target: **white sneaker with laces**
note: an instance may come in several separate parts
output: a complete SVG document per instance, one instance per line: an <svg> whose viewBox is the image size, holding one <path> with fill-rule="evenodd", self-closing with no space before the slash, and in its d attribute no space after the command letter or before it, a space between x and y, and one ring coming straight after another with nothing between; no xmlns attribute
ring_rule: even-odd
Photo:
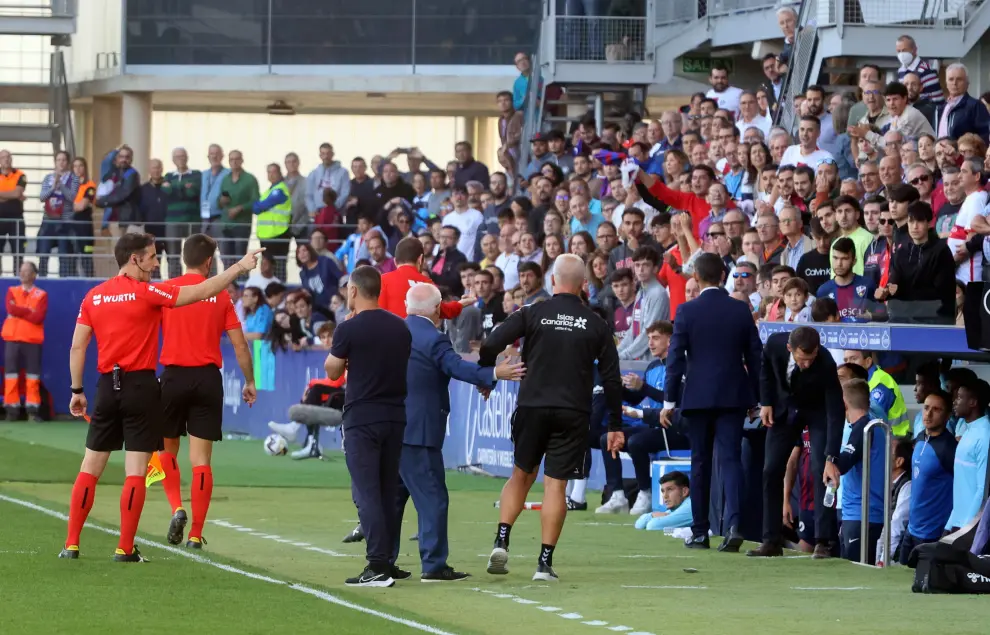
<svg viewBox="0 0 990 635"><path fill-rule="evenodd" d="M637 496L636 500L630 511L630 514L638 516L646 513L652 511L652 497L650 491L640 491Z"/></svg>
<svg viewBox="0 0 990 635"><path fill-rule="evenodd" d="M624 492L620 491L614 491L607 502L595 510L595 514L616 514L629 512L629 504Z"/></svg>
<svg viewBox="0 0 990 635"><path fill-rule="evenodd" d="M307 443L300 449L291 453L290 456L293 459L297 459L318 458L322 457L321 449L311 435L307 440Z"/></svg>
<svg viewBox="0 0 990 635"><path fill-rule="evenodd" d="M296 422L282 423L278 423L274 421L271 421L267 424L270 430L282 436L289 442L294 442L298 435L299 431L303 428L302 424Z"/></svg>

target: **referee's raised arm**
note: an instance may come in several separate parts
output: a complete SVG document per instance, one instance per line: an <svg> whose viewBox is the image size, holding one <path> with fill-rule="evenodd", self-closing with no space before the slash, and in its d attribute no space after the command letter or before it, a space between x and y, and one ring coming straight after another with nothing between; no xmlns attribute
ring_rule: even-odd
<svg viewBox="0 0 990 635"><path fill-rule="evenodd" d="M265 251L265 247L249 251L235 266L226 268L223 272L196 285L180 287L175 306L180 307L213 297L217 295L224 290L242 274L251 271L256 267L259 254Z"/></svg>

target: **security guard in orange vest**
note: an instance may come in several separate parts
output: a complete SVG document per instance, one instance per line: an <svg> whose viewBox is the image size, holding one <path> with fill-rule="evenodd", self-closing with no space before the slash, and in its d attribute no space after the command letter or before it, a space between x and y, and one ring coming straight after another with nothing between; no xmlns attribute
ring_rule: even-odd
<svg viewBox="0 0 990 635"><path fill-rule="evenodd" d="M19 270L24 250L24 223L23 210L24 192L27 182L26 177L22 171L13 168L11 152L0 148L0 254L4 251L9 243L11 253L14 254L14 269Z"/></svg>
<svg viewBox="0 0 990 635"><path fill-rule="evenodd" d="M37 275L37 270L33 262L23 262L20 271L20 285L8 287L5 302L7 315L0 333L5 343L4 384L4 400L7 421L13 421L19 418L21 399L19 381L20 370L24 369L26 393L24 401L29 418L33 421L40 421L39 410L41 404L40 381L42 346L44 339L44 322L47 311L48 300L47 293L34 285Z"/></svg>

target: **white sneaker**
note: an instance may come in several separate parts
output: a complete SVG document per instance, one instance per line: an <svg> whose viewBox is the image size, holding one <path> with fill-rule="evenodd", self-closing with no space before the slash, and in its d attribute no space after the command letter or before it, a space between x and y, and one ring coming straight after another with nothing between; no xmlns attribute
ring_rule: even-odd
<svg viewBox="0 0 990 635"><path fill-rule="evenodd" d="M271 421L267 423L270 430L282 436L291 442L295 441L298 435L299 431L303 428L302 424L296 422L282 423L278 423L274 421Z"/></svg>
<svg viewBox="0 0 990 635"><path fill-rule="evenodd" d="M318 443L316 443L313 437L309 436L307 439L307 443L299 450L295 451L290 454L290 458L297 460L313 458L322 458L322 452Z"/></svg>
<svg viewBox="0 0 990 635"><path fill-rule="evenodd" d="M638 516L648 512L652 511L652 497L650 491L640 491L637 496L636 500L630 511L630 514Z"/></svg>
<svg viewBox="0 0 990 635"><path fill-rule="evenodd" d="M595 510L595 514L616 514L629 512L629 503L623 491L615 491L607 502Z"/></svg>

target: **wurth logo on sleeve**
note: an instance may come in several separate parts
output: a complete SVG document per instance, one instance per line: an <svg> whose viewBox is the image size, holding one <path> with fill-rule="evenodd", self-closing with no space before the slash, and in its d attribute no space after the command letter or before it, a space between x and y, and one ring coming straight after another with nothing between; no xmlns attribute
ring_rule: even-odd
<svg viewBox="0 0 990 635"><path fill-rule="evenodd" d="M158 287L154 285L149 285L148 290L158 294L170 300L174 297L169 293Z"/></svg>
<svg viewBox="0 0 990 635"><path fill-rule="evenodd" d="M101 303L105 304L136 301L136 293L122 293L124 294L108 295L95 294L93 297L93 305L98 307Z"/></svg>

